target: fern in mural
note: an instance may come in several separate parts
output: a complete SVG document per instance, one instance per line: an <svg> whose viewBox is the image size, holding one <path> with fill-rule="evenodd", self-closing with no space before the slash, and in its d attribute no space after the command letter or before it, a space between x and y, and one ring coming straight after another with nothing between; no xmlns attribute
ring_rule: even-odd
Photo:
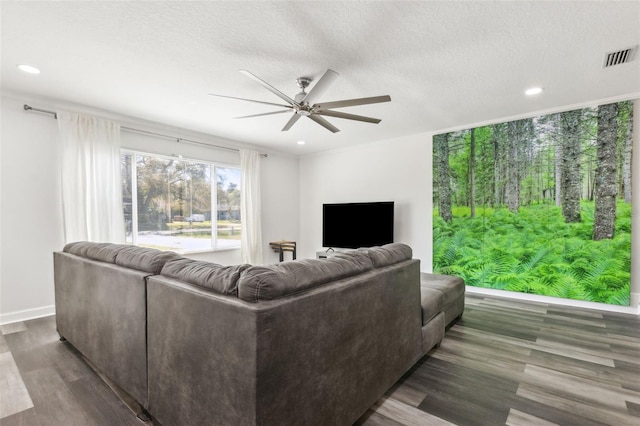
<svg viewBox="0 0 640 426"><path fill-rule="evenodd" d="M449 224L434 214L434 258L433 266L434 272L460 276L469 285L474 286L604 303L629 305L630 264L630 209L620 205L616 222L616 236L610 240L594 241L584 236L591 228L593 202L583 202L581 211L585 222L566 224L558 207L553 206L521 208L517 215L505 209L483 209L481 215L471 219L466 208L455 208L453 221Z"/></svg>

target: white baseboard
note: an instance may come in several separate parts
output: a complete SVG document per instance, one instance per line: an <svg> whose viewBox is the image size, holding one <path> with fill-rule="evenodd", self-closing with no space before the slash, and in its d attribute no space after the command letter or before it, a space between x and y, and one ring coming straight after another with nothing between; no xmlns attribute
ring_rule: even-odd
<svg viewBox="0 0 640 426"><path fill-rule="evenodd" d="M639 310L637 311L640 312L640 293L637 293L631 292L630 297L630 305L631 307L635 307Z"/></svg>
<svg viewBox="0 0 640 426"><path fill-rule="evenodd" d="M0 325L10 324L11 323L29 320L53 315L55 314L55 305L46 306L8 313L0 314Z"/></svg>
<svg viewBox="0 0 640 426"><path fill-rule="evenodd" d="M469 293L486 295L518 300L543 303L553 305L574 307L598 310L635 315L640 315L640 310L637 304L630 306L623 306L592 302L554 297L531 294L471 286L466 285L466 291Z"/></svg>

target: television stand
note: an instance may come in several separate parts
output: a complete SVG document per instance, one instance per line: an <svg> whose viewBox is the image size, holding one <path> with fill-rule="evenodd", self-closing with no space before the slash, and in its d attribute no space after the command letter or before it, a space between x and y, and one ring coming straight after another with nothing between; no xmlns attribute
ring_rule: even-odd
<svg viewBox="0 0 640 426"><path fill-rule="evenodd" d="M339 249L329 248L327 249L322 250L316 252L316 258L319 259L326 259L335 256L337 253L345 251L347 249Z"/></svg>

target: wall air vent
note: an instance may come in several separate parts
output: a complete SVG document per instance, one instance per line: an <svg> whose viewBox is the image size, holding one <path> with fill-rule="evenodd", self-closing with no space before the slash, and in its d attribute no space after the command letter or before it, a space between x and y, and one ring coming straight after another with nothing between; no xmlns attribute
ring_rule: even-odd
<svg viewBox="0 0 640 426"><path fill-rule="evenodd" d="M624 49L618 51L606 53L604 57L603 68L605 68L621 64L627 63L633 60L634 55L636 50L636 46L630 48Z"/></svg>

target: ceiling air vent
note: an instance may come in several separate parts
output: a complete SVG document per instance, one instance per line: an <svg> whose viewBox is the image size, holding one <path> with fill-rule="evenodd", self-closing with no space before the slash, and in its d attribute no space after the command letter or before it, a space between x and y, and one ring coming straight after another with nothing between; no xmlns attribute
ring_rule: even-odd
<svg viewBox="0 0 640 426"><path fill-rule="evenodd" d="M635 53L636 47L633 47L613 52L606 53L604 59L603 68L605 68L621 64L627 63L632 61Z"/></svg>

